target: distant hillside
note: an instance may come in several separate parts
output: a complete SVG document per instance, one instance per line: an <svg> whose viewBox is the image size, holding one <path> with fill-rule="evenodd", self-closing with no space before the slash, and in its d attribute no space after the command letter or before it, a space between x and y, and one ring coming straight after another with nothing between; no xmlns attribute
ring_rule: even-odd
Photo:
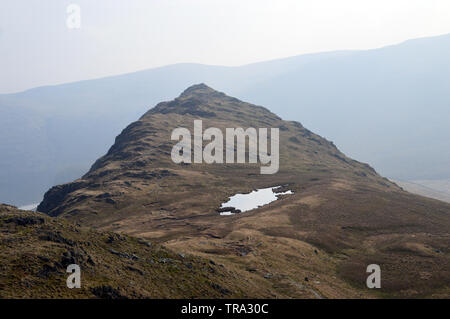
<svg viewBox="0 0 450 319"><path fill-rule="evenodd" d="M332 140L348 155L373 165L382 175L405 180L432 179L450 178L450 125L450 54L450 35L437 37L411 40L404 43L379 49L357 52L350 55L334 57L315 63L311 63L299 69L294 69L245 90L245 98L268 107L282 117L300 119L305 126Z"/></svg>
<svg viewBox="0 0 450 319"><path fill-rule="evenodd" d="M264 105L284 118L301 121L305 126L332 140L347 154L359 160L369 163L383 175L404 180L450 178L450 147L448 138L450 117L450 35L413 40L397 45L375 50L333 52L307 55L237 67L208 66L195 64L180 64L128 74L61 85L38 88L15 94L0 95L0 168L0 201L22 205L39 201L47 187L79 177L88 170L90 163L103 154L124 126L137 119L150 107L160 101L173 98L187 86L202 82L240 98Z"/></svg>

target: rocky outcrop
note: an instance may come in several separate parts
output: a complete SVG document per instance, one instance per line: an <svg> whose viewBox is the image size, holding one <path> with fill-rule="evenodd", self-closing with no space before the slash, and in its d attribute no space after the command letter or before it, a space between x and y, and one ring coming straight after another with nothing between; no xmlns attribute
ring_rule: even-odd
<svg viewBox="0 0 450 319"><path fill-rule="evenodd" d="M55 186L53 187L45 193L43 201L37 206L37 211L41 212L46 213L51 216L58 216L63 210L62 205L67 196L75 191L84 187L88 185L88 182L83 180L79 180L74 182Z"/></svg>
<svg viewBox="0 0 450 319"><path fill-rule="evenodd" d="M241 210L237 209L234 207L221 207L223 208L218 208L216 211L219 213L229 212L233 214L240 213L241 213Z"/></svg>

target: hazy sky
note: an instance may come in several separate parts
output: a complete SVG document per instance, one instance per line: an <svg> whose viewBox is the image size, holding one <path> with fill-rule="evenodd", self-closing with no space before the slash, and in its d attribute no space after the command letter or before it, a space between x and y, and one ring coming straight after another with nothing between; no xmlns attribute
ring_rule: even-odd
<svg viewBox="0 0 450 319"><path fill-rule="evenodd" d="M187 62L222 65L238 65L313 52L343 49L368 49L398 43L408 39L450 33L450 0L227 0L10 0L0 0L0 93L20 91L31 87L68 82L130 72L174 63ZM68 29L66 8L71 3L78 4L81 9L81 27L77 29Z"/></svg>

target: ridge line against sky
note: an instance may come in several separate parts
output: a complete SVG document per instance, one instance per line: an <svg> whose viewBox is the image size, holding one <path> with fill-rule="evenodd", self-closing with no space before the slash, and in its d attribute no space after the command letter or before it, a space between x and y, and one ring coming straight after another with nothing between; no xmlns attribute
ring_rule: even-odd
<svg viewBox="0 0 450 319"><path fill-rule="evenodd" d="M84 79L50 84L45 84L20 90L19 91L0 93L0 95L13 94L17 94L31 90L36 89L76 83L81 82L117 77L148 71L166 68L179 65L194 65L210 67L238 68L261 64L281 61L285 60L294 59L298 57L311 55L331 53L340 52L357 53L393 47L412 41L424 39L437 38L445 36L450 36L450 33L446 33L429 37L422 37L409 39L396 43L370 49L342 50L323 51L317 52L300 54L292 56L283 57L260 61L242 64L243 65L223 65L207 64L195 62L180 62L158 66L151 67L117 74L112 74Z"/></svg>
<svg viewBox="0 0 450 319"><path fill-rule="evenodd" d="M181 63L194 63L218 66L239 66L311 53L350 50L361 50L374 49L401 43L410 39L436 36L450 33L450 0L398 0L394 2L386 0L373 1L369 0L286 0L282 1L266 0L192 0L188 1L136 0L123 1L117 0L51 0L45 1L5 0L0 3L0 68L2 72L0 79L0 93L16 93L32 88L106 77ZM81 21L80 29L68 29L66 22L68 17L67 6L72 3L79 5Z"/></svg>

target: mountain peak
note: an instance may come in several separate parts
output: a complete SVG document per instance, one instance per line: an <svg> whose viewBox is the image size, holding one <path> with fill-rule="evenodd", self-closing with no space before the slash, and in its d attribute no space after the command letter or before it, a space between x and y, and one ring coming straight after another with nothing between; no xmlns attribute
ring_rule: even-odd
<svg viewBox="0 0 450 319"><path fill-rule="evenodd" d="M257 107L226 95L225 93L217 91L202 83L191 86L184 90L178 97L173 100L159 103L142 116L144 117L157 113L168 114L166 113L188 114L196 116L211 117L218 115L214 112L221 112L225 109L229 109L228 113L238 112L237 108L244 106ZM264 109L266 112L270 113L268 110ZM262 107L258 107L258 109L263 109Z"/></svg>
<svg viewBox="0 0 450 319"><path fill-rule="evenodd" d="M184 90L180 96L181 97L187 97L193 95L208 95L212 93L219 93L219 92L211 88L205 84L203 83L199 83L201 84L196 84L191 86Z"/></svg>

